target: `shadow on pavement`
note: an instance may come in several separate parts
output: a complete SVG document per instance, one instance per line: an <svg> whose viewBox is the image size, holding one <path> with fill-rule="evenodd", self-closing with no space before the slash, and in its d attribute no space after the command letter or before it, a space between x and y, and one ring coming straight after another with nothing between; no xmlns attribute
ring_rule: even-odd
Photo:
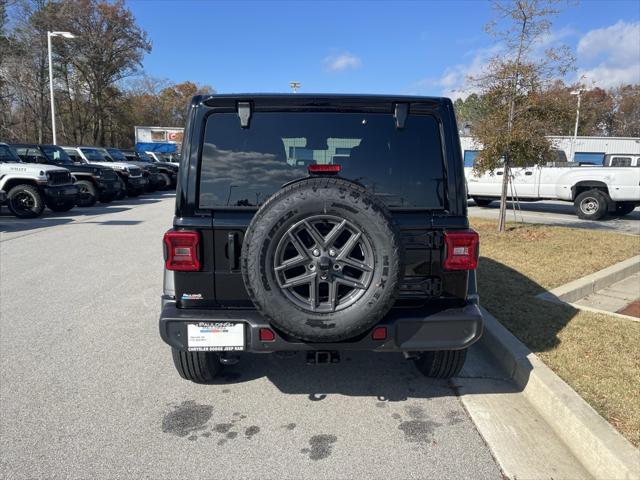
<svg viewBox="0 0 640 480"><path fill-rule="evenodd" d="M175 198L175 192L171 191L149 193L139 197L131 197L107 203L98 203L91 207L82 208L77 206L68 212L60 213L46 209L41 217L33 219L20 219L12 215L6 206L0 208L0 232L20 232L67 224L76 221L84 223L92 223L104 225L131 225L141 223L141 221L127 221L111 220L103 222L97 221L82 221L86 217L95 217L104 214L112 214L126 211L137 206L157 203L166 198Z"/></svg>
<svg viewBox="0 0 640 480"><path fill-rule="evenodd" d="M597 228L597 224L610 222L618 220L640 220L640 208L636 208L633 212L624 216L607 216L603 219L598 221L578 220L572 203L568 202L549 203L537 202L529 202L521 201L519 205L520 210L524 213L529 212L562 215L573 218L571 223L566 224L566 226L584 226L584 222L589 222L590 226ZM497 212L499 209L499 199L489 205L482 207L477 207L483 210L493 210ZM514 202L507 202L508 216L508 220L513 219L513 214ZM475 201L469 200L468 206L476 207ZM516 213L518 208L516 204Z"/></svg>
<svg viewBox="0 0 640 480"><path fill-rule="evenodd" d="M217 385L240 383L265 377L283 393L307 395L311 401L321 401L327 394L338 394L350 396L375 396L382 402L453 395L451 388L456 386L456 378L450 382L426 378L399 353L354 352L342 352L342 363L322 365L306 365L306 352L298 352L292 355L266 354L241 354L240 364L223 367L221 376L212 383ZM557 335L577 313L576 309L567 305L550 303L534 298L539 293L546 291L542 286L516 271L498 262L482 257L479 268L479 291L482 304L531 349L537 351L553 349L559 342ZM471 347L461 378L491 378L498 381L478 383L475 393L512 393L519 388L508 379L511 372L501 372L492 353L486 350L485 345L479 343Z"/></svg>
<svg viewBox="0 0 640 480"><path fill-rule="evenodd" d="M429 398L455 395L447 381L425 378L410 361L405 360L401 354L364 352L342 352L342 361L336 364L306 365L306 352L298 352L290 356L281 357L276 354L243 354L238 365L224 367L220 376L212 384L220 385L241 383L265 377L282 393L306 396L312 402L322 401L329 395L335 394L358 397L363 396L376 397L379 402L393 402L404 401L410 398Z"/></svg>

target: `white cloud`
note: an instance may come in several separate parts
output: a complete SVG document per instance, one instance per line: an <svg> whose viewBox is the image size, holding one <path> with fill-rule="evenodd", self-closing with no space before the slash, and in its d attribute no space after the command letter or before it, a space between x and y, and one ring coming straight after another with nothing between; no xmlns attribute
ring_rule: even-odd
<svg viewBox="0 0 640 480"><path fill-rule="evenodd" d="M613 25L589 31L580 39L577 46L578 68L576 80L585 75L587 85L593 84L604 88L615 87L621 84L640 84L640 22L628 23L622 20Z"/></svg>
<svg viewBox="0 0 640 480"><path fill-rule="evenodd" d="M575 77L567 80L576 81L585 75L584 83L589 86L599 86L605 88L615 87L621 84L640 84L640 22L629 23L624 21L620 21L613 25L592 30L580 37L577 43L577 71ZM468 85L467 77L479 75L492 57L502 51L502 46L498 44L488 48L470 50L465 55L471 60L447 67L440 76L423 78L410 86L405 93L424 95L443 95L453 99L464 98L478 90ZM533 56L542 55L544 49L557 46L570 37L577 37L578 33L573 28L565 27L545 34L538 42L532 53Z"/></svg>
<svg viewBox="0 0 640 480"><path fill-rule="evenodd" d="M468 85L467 78L469 76L479 75L483 70L489 59L497 53L501 48L499 44L492 47L472 50L466 53L466 56L473 57L469 63L462 63L446 68L442 75L436 78L430 77L419 80L409 87L407 93L411 94L426 95L440 95L452 98L452 99L465 98L478 89Z"/></svg>
<svg viewBox="0 0 640 480"><path fill-rule="evenodd" d="M348 52L341 53L343 54L329 56L324 59L325 66L328 70L336 72L342 71L350 69L355 69L359 68L363 64L360 58Z"/></svg>

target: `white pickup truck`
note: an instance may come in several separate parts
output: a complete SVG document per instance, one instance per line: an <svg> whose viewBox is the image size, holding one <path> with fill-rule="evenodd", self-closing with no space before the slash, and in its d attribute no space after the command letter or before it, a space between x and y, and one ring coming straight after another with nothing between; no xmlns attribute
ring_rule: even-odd
<svg viewBox="0 0 640 480"><path fill-rule="evenodd" d="M510 168L512 184L509 188L508 194L510 198L516 197L522 201L531 201L549 199L569 201L574 203L575 211L579 218L593 220L601 219L608 213L615 215L626 215L640 205L640 167L577 166L536 166L524 168ZM500 198L504 172L502 168L479 175L470 167L465 167L468 194L478 206L485 206Z"/></svg>

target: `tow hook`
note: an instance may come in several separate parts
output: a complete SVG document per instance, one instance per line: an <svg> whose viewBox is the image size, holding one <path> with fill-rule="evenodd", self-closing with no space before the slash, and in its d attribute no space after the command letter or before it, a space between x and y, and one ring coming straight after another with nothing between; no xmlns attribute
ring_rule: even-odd
<svg viewBox="0 0 640 480"><path fill-rule="evenodd" d="M307 365L319 364L340 363L340 355L338 351L307 351Z"/></svg>
<svg viewBox="0 0 640 480"><path fill-rule="evenodd" d="M240 360L239 355L228 352L223 352L219 354L219 362L223 365L234 365L238 364Z"/></svg>

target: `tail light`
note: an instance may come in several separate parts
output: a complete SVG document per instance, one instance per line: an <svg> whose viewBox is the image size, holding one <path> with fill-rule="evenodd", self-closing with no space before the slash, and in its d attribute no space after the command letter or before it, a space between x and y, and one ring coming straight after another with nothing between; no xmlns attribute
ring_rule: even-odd
<svg viewBox="0 0 640 480"><path fill-rule="evenodd" d="M164 238L164 242L166 249L166 267L168 270L181 271L199 271L201 266L198 254L198 247L200 240L200 236L198 232L194 231L176 231L172 230L165 233Z"/></svg>
<svg viewBox="0 0 640 480"><path fill-rule="evenodd" d="M445 258L443 265L445 270L472 270L477 267L479 250L479 234L473 230L467 230L465 231L446 231L444 235L445 247L446 247Z"/></svg>
<svg viewBox="0 0 640 480"><path fill-rule="evenodd" d="M311 174L338 174L341 170L341 165L337 164L312 164L308 166L308 172Z"/></svg>
<svg viewBox="0 0 640 480"><path fill-rule="evenodd" d="M260 341L265 342L270 342L275 341L275 334L271 329L267 328L260 328L259 331L259 337Z"/></svg>

